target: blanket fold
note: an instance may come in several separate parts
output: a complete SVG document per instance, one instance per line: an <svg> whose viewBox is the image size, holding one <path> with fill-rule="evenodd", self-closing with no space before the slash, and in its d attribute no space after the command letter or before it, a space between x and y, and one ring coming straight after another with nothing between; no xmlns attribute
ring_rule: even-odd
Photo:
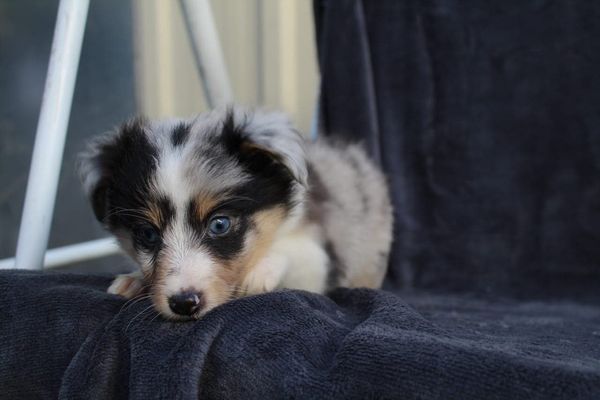
<svg viewBox="0 0 600 400"><path fill-rule="evenodd" d="M559 304L496 302L420 293L407 295L406 301L396 294L382 291L338 289L327 297L300 291L284 291L241 299L219 307L198 322L166 322L155 313L147 299L129 302L104 292L111 278L101 277L9 271L0 273L0 350L0 398L127 399L178 398L256 399L301 398L320 399L335 398L358 399L402 398L485 399L587 399L600 398L600 308L568 303Z"/></svg>

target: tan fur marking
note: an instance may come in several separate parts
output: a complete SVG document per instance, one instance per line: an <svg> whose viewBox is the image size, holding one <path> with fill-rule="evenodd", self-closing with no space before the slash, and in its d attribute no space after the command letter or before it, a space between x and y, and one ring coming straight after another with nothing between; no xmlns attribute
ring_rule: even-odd
<svg viewBox="0 0 600 400"><path fill-rule="evenodd" d="M252 232L248 232L245 250L240 256L226 264L226 268L220 269L218 273L220 278L230 285L237 286L241 284L247 275L260 260L265 257L272 243L277 230L280 226L285 215L284 209L280 207L275 207L262 211L258 212L252 217L255 227Z"/></svg>
<svg viewBox="0 0 600 400"><path fill-rule="evenodd" d="M202 193L195 197L195 201L196 207L195 211L195 215L198 220L203 220L207 218L213 210L224 198L222 197L215 196L209 193Z"/></svg>
<svg viewBox="0 0 600 400"><path fill-rule="evenodd" d="M256 213L253 219L256 227L256 231L253 245L247 252L242 275L245 276L267 253L273 242L274 237L283 220L285 213L281 206Z"/></svg>
<svg viewBox="0 0 600 400"><path fill-rule="evenodd" d="M237 276L237 271L230 268L219 268L216 273L216 277L212 281L210 287L217 304L231 299L237 297L237 291L238 289L236 284Z"/></svg>
<svg viewBox="0 0 600 400"><path fill-rule="evenodd" d="M153 225L157 227L161 227L163 223L163 218L162 213L160 209L157 204L153 203L150 203L148 209L144 210L144 213L147 218L151 221Z"/></svg>

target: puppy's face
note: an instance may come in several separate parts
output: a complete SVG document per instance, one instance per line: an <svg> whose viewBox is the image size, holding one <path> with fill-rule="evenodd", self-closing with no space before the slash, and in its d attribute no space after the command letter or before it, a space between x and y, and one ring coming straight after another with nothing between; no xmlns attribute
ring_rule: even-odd
<svg viewBox="0 0 600 400"><path fill-rule="evenodd" d="M80 173L97 217L119 240L123 248L139 264L156 309L165 316L173 318L197 318L212 308L240 294L240 285L246 275L266 253L275 236L287 226L291 226L301 211L306 179L306 169L301 139L280 114L246 114L235 109L224 112L214 111L194 119L154 123L138 119L125 124L118 131L97 139L81 158Z"/></svg>

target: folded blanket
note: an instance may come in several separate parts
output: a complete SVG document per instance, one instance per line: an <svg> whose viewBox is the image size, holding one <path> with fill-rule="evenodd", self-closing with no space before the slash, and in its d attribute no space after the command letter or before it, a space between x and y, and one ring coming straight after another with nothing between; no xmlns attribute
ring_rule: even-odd
<svg viewBox="0 0 600 400"><path fill-rule="evenodd" d="M147 300L129 303L103 291L110 281L108 277L5 271L0 273L0 398L124 399L189 398L250 399L305 398L377 399L381 398L456 399L587 399L600 398L600 308L586 305L500 302L493 303L444 296L410 295L406 303L398 295L382 291L338 289L328 297L297 291L285 291L246 298L221 306L198 322L168 322L157 316Z"/></svg>

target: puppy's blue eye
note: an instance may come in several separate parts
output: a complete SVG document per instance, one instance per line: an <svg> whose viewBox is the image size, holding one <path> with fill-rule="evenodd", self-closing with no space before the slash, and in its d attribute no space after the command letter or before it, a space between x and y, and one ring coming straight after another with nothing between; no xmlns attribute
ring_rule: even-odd
<svg viewBox="0 0 600 400"><path fill-rule="evenodd" d="M144 247L149 248L153 248L157 246L160 241L160 235L154 227L150 226L143 226L137 230L137 237L139 241Z"/></svg>
<svg viewBox="0 0 600 400"><path fill-rule="evenodd" d="M209 224L209 228L210 232L214 235L222 235L228 232L229 228L230 230L231 223L229 218L224 216L218 216L211 219Z"/></svg>

